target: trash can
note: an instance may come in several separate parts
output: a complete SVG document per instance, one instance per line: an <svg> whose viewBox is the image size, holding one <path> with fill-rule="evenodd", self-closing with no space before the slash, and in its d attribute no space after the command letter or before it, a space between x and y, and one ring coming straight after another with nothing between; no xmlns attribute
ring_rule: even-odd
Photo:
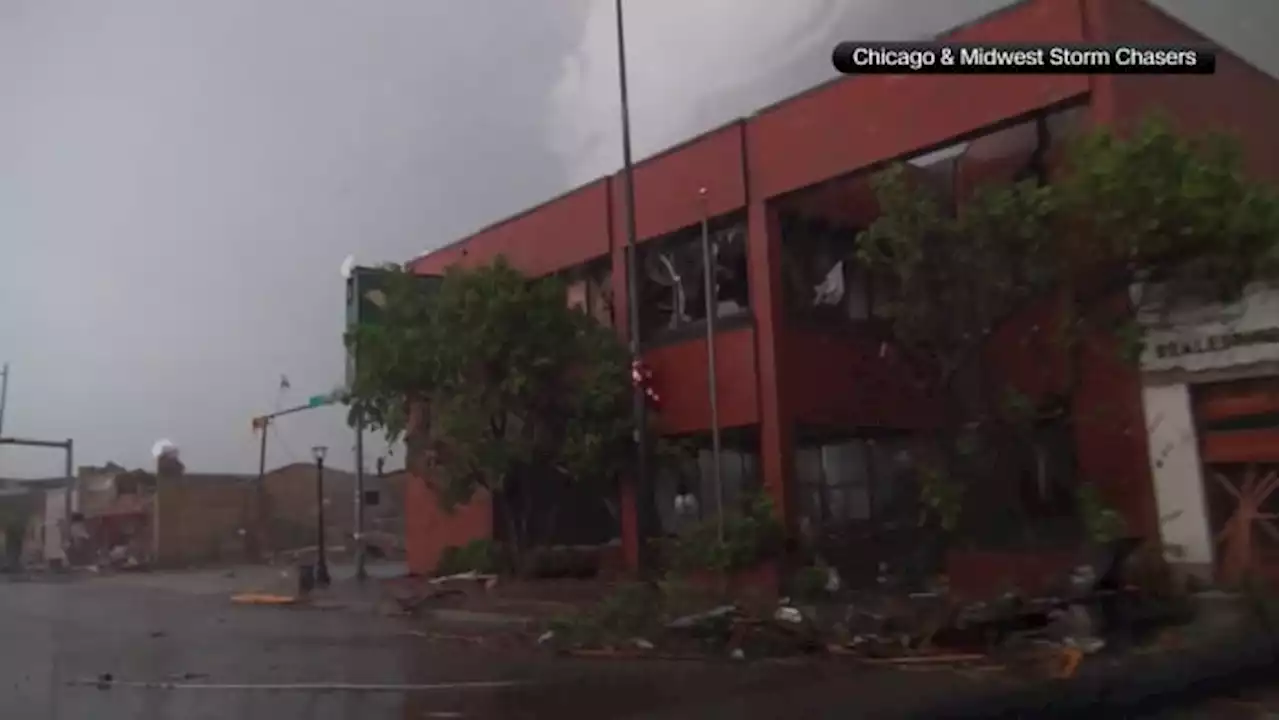
<svg viewBox="0 0 1280 720"><path fill-rule="evenodd" d="M299 596L305 596L309 594L315 586L315 569L314 565L308 564L302 564L297 567L298 591Z"/></svg>

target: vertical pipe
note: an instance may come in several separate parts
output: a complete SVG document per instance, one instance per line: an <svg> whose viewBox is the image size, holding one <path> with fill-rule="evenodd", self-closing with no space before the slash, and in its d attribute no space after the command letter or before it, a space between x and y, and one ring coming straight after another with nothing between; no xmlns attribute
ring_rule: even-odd
<svg viewBox="0 0 1280 720"><path fill-rule="evenodd" d="M718 391L715 342L716 316L718 309L714 259L709 228L709 213L706 188L700 188L699 195L702 209L701 230L701 242L706 320L706 336L708 365L707 370L709 403L712 440L712 464L713 482L716 494L717 524L717 536L720 541L724 541L725 508L721 461L721 438L718 414Z"/></svg>
<svg viewBox="0 0 1280 720"><path fill-rule="evenodd" d="M365 483L363 438L364 430L363 416L358 416L356 421L355 454L354 538L356 570L355 571L357 580L363 580L367 578L365 545L364 538L364 504Z"/></svg>
<svg viewBox="0 0 1280 720"><path fill-rule="evenodd" d="M615 0L623 160L623 171L625 182L625 217L627 238L626 269L630 350L633 362L640 359L640 317L638 303L638 272L636 214L636 204L632 156L622 0ZM635 486L639 549L642 567L647 566L648 548L647 540L653 528L653 493L649 482L647 410L643 390L637 385L633 390L633 414L637 449Z"/></svg>

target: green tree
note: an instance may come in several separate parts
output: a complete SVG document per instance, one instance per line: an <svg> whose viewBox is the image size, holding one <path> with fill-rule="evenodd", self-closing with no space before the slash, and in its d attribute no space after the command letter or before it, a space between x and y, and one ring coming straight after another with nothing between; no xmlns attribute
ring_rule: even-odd
<svg viewBox="0 0 1280 720"><path fill-rule="evenodd" d="M362 413L368 426L382 429L390 441L405 439L410 466L431 477L442 501L449 507L469 500L479 490L489 491L506 522L509 549L517 568L528 542L528 502L512 500L531 495L520 487L557 474L578 482L594 482L607 497L625 464L634 458L628 354L613 331L567 305L565 286L556 278L529 280L500 257L488 266L449 269L435 293L424 293L420 281L394 265L386 269L385 296L377 321L362 325L347 334L347 345L359 351L358 373L350 390L351 420Z"/></svg>
<svg viewBox="0 0 1280 720"><path fill-rule="evenodd" d="M1134 306L1161 312L1190 300L1232 301L1253 281L1276 282L1277 209L1275 185L1251 181L1241 173L1237 145L1223 137L1185 137L1156 119L1127 136L1100 129L1077 136L1069 147L1064 165L1045 178L983 186L953 203L915 182L906 165L885 170L874 181L882 215L859 236L858 257L896 288L890 345L921 369L928 391L941 402L943 420L934 437L935 456L925 471L925 504L945 526L955 526L961 497L989 472L998 456L1025 439L1030 419L1049 411L1069 423L1086 338L1113 337L1129 361L1137 361L1141 344ZM1063 363L1044 357L1046 370L1062 369L1053 398L1027 398L992 370L983 351L997 338L1016 348L1046 341ZM1048 322L1035 322L1036 311L1049 309Z"/></svg>

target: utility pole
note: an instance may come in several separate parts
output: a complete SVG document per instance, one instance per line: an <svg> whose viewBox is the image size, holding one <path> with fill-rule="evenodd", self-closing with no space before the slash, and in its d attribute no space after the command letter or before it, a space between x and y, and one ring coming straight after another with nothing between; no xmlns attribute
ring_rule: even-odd
<svg viewBox="0 0 1280 720"><path fill-rule="evenodd" d="M2 368L0 368L0 437L3 437L5 411L7 402L7 392L9 376L9 363L5 362Z"/></svg>
<svg viewBox="0 0 1280 720"><path fill-rule="evenodd" d="M292 407L252 418L252 427L260 433L258 480L257 479L258 514L256 531L263 542L267 542L265 522L266 504L265 478L268 434L271 422L279 417L332 404L336 398L333 393L325 395L314 395L309 398L307 404ZM259 548L260 552L266 548Z"/></svg>
<svg viewBox="0 0 1280 720"><path fill-rule="evenodd" d="M631 142L624 27L622 0L615 0L623 160L623 172L625 183L625 213L627 248L626 282L628 313L629 347L633 362L640 361L640 327L636 214L636 202ZM637 520L638 548L642 570L649 570L649 538L653 529L654 501L649 475L649 444L646 399L642 388L636 384L633 388L633 412L637 450L634 484Z"/></svg>

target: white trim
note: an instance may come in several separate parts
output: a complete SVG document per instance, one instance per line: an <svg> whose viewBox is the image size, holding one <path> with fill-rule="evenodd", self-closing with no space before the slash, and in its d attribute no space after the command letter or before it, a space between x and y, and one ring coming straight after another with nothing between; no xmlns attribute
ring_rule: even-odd
<svg viewBox="0 0 1280 720"><path fill-rule="evenodd" d="M1203 472L1188 384L1144 387L1142 393L1144 413L1148 432L1148 447L1153 491L1160 520L1160 537L1166 547L1165 558L1172 563L1200 566L1212 566L1215 554L1205 498Z"/></svg>

